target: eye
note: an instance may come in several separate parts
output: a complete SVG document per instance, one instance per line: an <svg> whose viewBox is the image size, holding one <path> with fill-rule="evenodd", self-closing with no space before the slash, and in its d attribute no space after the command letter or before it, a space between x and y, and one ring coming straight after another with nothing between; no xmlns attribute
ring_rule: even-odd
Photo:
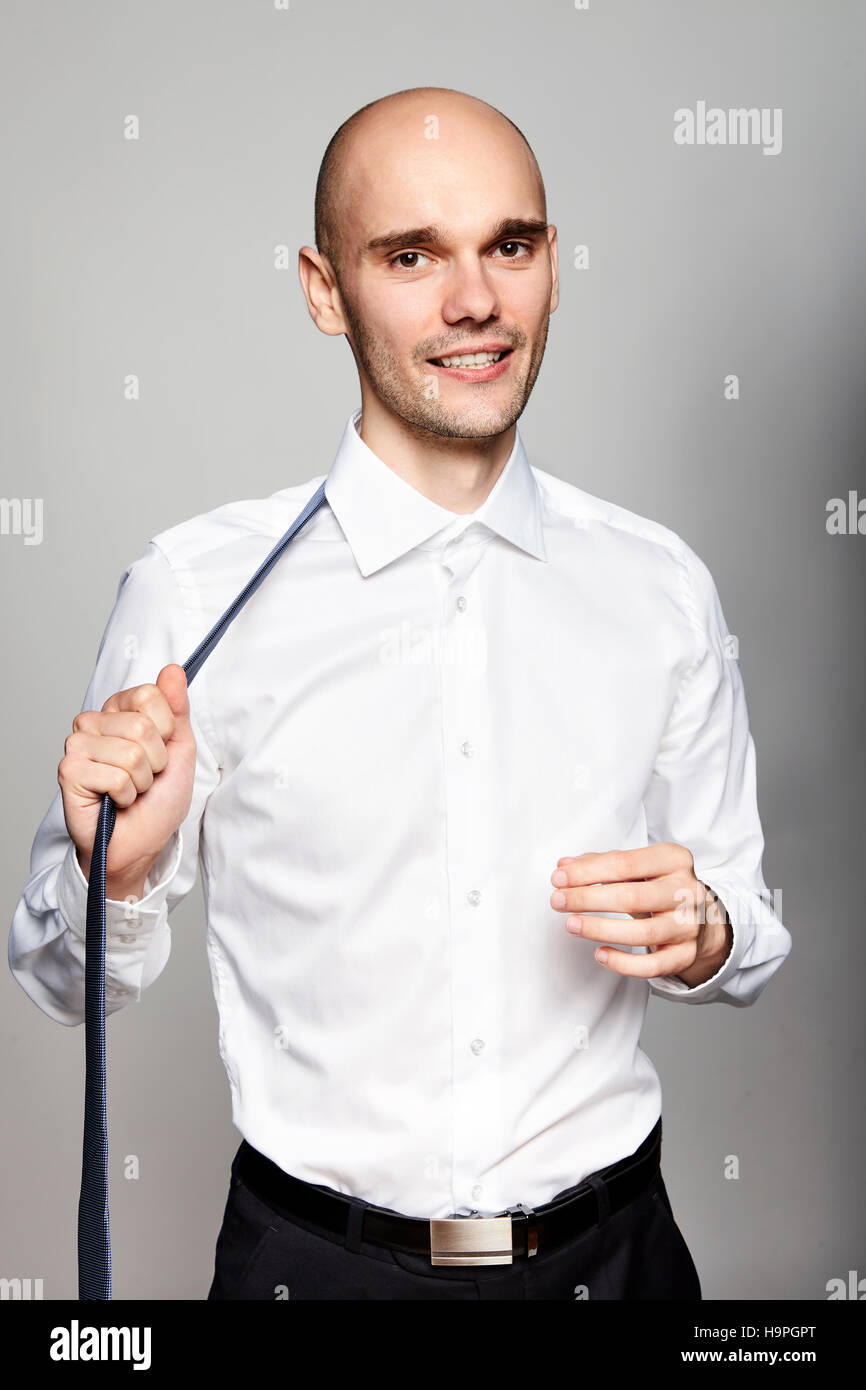
<svg viewBox="0 0 866 1390"><path fill-rule="evenodd" d="M514 248L521 247L531 254L532 248L531 244L525 242L513 240L509 240L499 244L502 247L510 247ZM510 255L505 259L521 259L526 258Z"/></svg>
<svg viewBox="0 0 866 1390"><path fill-rule="evenodd" d="M405 250L391 257L388 261L388 265L400 270L410 273L419 268L418 263L419 259L429 259L425 254L414 250ZM514 260L527 258L531 256L534 248L531 243L510 239L499 244L496 249L507 248L515 249L520 248L527 254L522 256L513 254L506 255L500 258ZM414 265L397 264L407 257L413 257L417 260Z"/></svg>
<svg viewBox="0 0 866 1390"><path fill-rule="evenodd" d="M411 271L417 268L415 265L409 266L402 265L398 266L397 263L402 257L420 257L424 258L424 254L416 251L402 251L390 259L388 264L394 266L399 269Z"/></svg>

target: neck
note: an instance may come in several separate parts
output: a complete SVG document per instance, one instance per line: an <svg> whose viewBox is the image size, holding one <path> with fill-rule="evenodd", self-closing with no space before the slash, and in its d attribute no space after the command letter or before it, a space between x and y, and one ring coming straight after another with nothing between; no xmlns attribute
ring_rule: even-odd
<svg viewBox="0 0 866 1390"><path fill-rule="evenodd" d="M501 434L485 438L450 438L415 429L386 409L376 398L370 399L362 391L362 412L360 437L376 456L419 492L447 510L460 514L472 513L480 507L492 489L514 449L516 425Z"/></svg>

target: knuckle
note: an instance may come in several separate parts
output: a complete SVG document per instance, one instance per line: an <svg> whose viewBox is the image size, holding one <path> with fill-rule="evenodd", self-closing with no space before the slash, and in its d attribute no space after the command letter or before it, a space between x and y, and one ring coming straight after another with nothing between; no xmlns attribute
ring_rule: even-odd
<svg viewBox="0 0 866 1390"><path fill-rule="evenodd" d="M699 913L702 908L705 901L705 895L702 889L693 882L691 882L683 890L683 901L691 915L695 915Z"/></svg>
<svg viewBox="0 0 866 1390"><path fill-rule="evenodd" d="M660 944L665 938L665 931L663 925L654 919L651 919L647 925L647 944L654 945Z"/></svg>
<svg viewBox="0 0 866 1390"><path fill-rule="evenodd" d="M641 910L640 899L640 890L636 885L628 884L623 888L623 911L632 914Z"/></svg>
<svg viewBox="0 0 866 1390"><path fill-rule="evenodd" d="M165 698L157 685L153 683L148 683L138 688L136 702L136 708L141 711L144 711L156 704L161 704Z"/></svg>
<svg viewBox="0 0 866 1390"><path fill-rule="evenodd" d="M129 775L123 768L116 768L111 779L111 792L113 797L116 793L119 797L126 794L131 785Z"/></svg>
<svg viewBox="0 0 866 1390"><path fill-rule="evenodd" d="M124 750L124 754L127 768L131 768L136 769L140 767L145 757L144 752L140 745L132 742L128 742Z"/></svg>
<svg viewBox="0 0 866 1390"><path fill-rule="evenodd" d="M632 871L633 860L631 854L627 851L620 852L615 861L614 871L621 881L629 878Z"/></svg>
<svg viewBox="0 0 866 1390"><path fill-rule="evenodd" d="M164 727L167 732L166 737L173 731L174 719L171 709L166 698L158 686L153 685L144 688L144 693L138 703L138 707L143 713L146 727L151 731L154 727L160 735Z"/></svg>
<svg viewBox="0 0 866 1390"><path fill-rule="evenodd" d="M686 925L691 923L694 917L693 908L693 902L690 895L685 895L678 893L675 897L675 901L673 909L673 915L674 919L678 925Z"/></svg>

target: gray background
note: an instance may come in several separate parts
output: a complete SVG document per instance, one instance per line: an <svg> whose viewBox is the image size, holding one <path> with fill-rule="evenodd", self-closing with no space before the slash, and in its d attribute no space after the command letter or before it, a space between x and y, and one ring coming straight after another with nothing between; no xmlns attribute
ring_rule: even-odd
<svg viewBox="0 0 866 1390"><path fill-rule="evenodd" d="M520 425L532 463L676 529L711 566L740 655L757 752L766 877L794 939L793 952L752 1009L650 1002L643 1040L664 1084L666 1182L710 1299L825 1299L827 1279L866 1269L861 1194L863 1155L863 633L864 536L826 534L826 501L863 485L864 406L863 6L849 3L680 3L499 3L293 2L286 13L265 2L7 4L2 22L2 184L11 200L2 223L2 496L44 498L43 544L1 535L3 795L0 891L7 924L27 876L31 837L57 789L56 771L122 571L158 530L235 498L263 495L326 471L359 391L348 344L315 331L296 279L297 248L313 241L313 191L320 157L337 124L363 103L403 87L431 84L461 88L498 106L525 131L546 177L549 218L559 229L562 286L542 372ZM111 1016L108 1037L114 1297L204 1299L236 1144L205 954L200 885L173 915L173 957L141 1002ZM43 1277L45 1298L75 1297L84 1035L43 1016L5 970L0 976L3 1141L0 1276ZM783 151L773 158L756 147L675 147L672 111L704 99L711 105L783 108ZM141 375L142 400L124 401L123 376ZM591 270L573 269L571 247L590 246ZM740 375L741 400L723 399L723 377ZM141 1180L123 1180L122 1159L139 1155ZM122 138L129 112L141 119L140 141ZM724 1180L725 1155L740 1156L740 1180ZM275 245L289 246L289 270L274 270Z"/></svg>

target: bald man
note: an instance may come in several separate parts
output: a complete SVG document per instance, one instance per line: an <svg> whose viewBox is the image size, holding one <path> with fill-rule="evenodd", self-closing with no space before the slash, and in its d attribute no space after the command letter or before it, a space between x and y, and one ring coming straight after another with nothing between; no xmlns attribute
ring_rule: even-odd
<svg viewBox="0 0 866 1390"><path fill-rule="evenodd" d="M40 894L26 892L13 928L12 969L42 1008L69 1023L82 1018L81 932L94 822L106 789L120 806L108 858L108 1011L138 998L169 957L167 913L191 888L199 858L207 887L208 946L239 1145L234 1162L209 1299L700 1299L700 1280L661 1179L661 1085L638 1040L649 993L677 1002L751 1004L789 950L788 932L765 904L754 766L742 685L710 572L675 533L530 466L516 425L537 379L558 294L557 242L538 165L521 131L487 103L447 88L420 88L385 96L350 116L327 145L316 188L316 245L300 249L299 274L310 315L323 334L347 337L358 371L362 407L348 419L319 510L213 655L189 697L180 663L321 481L222 508L164 531L126 573L87 698L98 703L77 717L59 773L64 808L33 849Z"/></svg>

